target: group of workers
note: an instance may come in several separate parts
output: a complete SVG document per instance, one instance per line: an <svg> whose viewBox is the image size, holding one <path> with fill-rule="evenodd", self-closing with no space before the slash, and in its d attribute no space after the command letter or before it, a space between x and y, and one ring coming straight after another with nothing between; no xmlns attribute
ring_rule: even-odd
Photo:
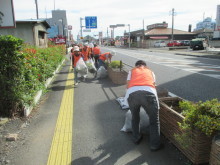
<svg viewBox="0 0 220 165"><path fill-rule="evenodd" d="M78 61L81 58L86 62L90 59L94 60L94 63L97 71L101 66L104 66L106 69L106 65L105 62L107 62L111 63L112 56L116 54L115 53L114 51L108 52L104 52L106 53L101 54L101 51L97 44L91 44L86 43L82 44L73 46L73 49L71 49L72 68L74 69L75 80L74 85L78 85L78 79L77 74L78 76L77 69L75 68ZM83 77L83 80L85 80L85 77ZM94 75L96 76L97 74L95 73Z"/></svg>
<svg viewBox="0 0 220 165"><path fill-rule="evenodd" d="M159 108L158 99L155 82L155 76L153 72L148 68L146 63L142 60L138 60L135 64L135 67L128 73L127 82L127 88L125 98L124 98L127 102L131 111L132 117L132 139L135 144L139 144L144 136L140 132L140 108L143 107L149 117L150 121L150 151L156 151L162 149L163 145L160 140L160 131L159 112ZM94 47L84 43L83 47L75 46L73 47L72 56L74 70L75 76L75 85L79 84L78 83L76 69L75 69L77 61L82 57L85 62L90 58L95 59L95 65L97 69L101 66L105 66L105 61L108 60L111 62L111 59L115 52L109 52L101 54L100 48L95 44Z"/></svg>

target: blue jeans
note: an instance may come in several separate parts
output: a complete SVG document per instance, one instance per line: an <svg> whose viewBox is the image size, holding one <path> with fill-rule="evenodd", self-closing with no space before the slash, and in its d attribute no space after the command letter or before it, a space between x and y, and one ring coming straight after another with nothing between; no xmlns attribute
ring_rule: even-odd
<svg viewBox="0 0 220 165"><path fill-rule="evenodd" d="M105 70L107 68L105 62L105 61L99 59L98 66L99 69L101 66L104 66Z"/></svg>
<svg viewBox="0 0 220 165"><path fill-rule="evenodd" d="M76 67L74 67L74 83L77 83L78 81L78 73L76 69Z"/></svg>
<svg viewBox="0 0 220 165"><path fill-rule="evenodd" d="M156 97L153 93L145 91L137 91L135 92L134 92L129 95L128 102L131 111L132 117L132 134L134 139L138 139L141 136L139 127L140 119L139 112L140 114L140 107L142 106L148 115L149 116L150 124L150 147L153 148L158 148L160 145L160 129L159 114L159 110Z"/></svg>

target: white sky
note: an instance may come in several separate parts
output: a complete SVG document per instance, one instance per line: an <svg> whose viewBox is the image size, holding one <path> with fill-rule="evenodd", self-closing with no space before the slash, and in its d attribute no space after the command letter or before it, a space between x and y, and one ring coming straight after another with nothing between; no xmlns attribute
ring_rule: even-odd
<svg viewBox="0 0 220 165"><path fill-rule="evenodd" d="M82 36L89 35L96 35L102 30L104 37L107 36L107 28L109 25L122 24L130 24L131 31L143 29L143 21L144 19L145 29L147 25L157 23L161 23L165 20L168 24L168 28L172 26L172 20L171 11L173 7L176 12L176 16L174 18L174 28L180 30L188 31L189 24L192 24L192 30L196 27L196 23L197 23L203 20L203 16L208 17L212 17L213 22L216 18L217 5L220 4L220 0L151 0L82 0L38 0L39 18L51 18L51 10L54 10L54 1L55 3L55 9L66 10L68 24L73 26L72 34L76 40L76 35L80 33L80 17L84 18L86 16L97 16L98 28L89 33L84 32ZM15 20L24 19L29 19L31 18L36 19L36 11L35 0L13 0L15 12ZM119 35L123 35L124 30L128 31L128 26L115 29L115 36ZM110 36L110 28L108 28L109 34Z"/></svg>

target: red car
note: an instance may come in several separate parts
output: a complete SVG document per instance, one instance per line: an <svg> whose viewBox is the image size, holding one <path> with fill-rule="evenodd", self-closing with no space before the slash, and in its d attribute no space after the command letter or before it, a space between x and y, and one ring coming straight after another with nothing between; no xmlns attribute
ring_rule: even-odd
<svg viewBox="0 0 220 165"><path fill-rule="evenodd" d="M177 41L172 41L174 42L170 41L171 42L167 43L167 47L178 46L182 46L181 42Z"/></svg>

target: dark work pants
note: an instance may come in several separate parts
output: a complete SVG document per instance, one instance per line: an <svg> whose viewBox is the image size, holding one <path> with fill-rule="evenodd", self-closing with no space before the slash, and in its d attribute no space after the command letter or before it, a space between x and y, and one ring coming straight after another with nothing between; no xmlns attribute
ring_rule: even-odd
<svg viewBox="0 0 220 165"><path fill-rule="evenodd" d="M140 132L139 124L140 122L140 107L142 106L148 115L149 116L150 124L150 147L153 148L158 148L160 145L160 128L159 115L159 111L156 97L153 93L145 91L137 91L135 92L134 92L129 95L128 102L132 115L132 134L134 139L139 139L141 135Z"/></svg>
<svg viewBox="0 0 220 165"><path fill-rule="evenodd" d="M95 66L98 70L99 62L99 55L94 54L96 55L94 55L95 62Z"/></svg>

